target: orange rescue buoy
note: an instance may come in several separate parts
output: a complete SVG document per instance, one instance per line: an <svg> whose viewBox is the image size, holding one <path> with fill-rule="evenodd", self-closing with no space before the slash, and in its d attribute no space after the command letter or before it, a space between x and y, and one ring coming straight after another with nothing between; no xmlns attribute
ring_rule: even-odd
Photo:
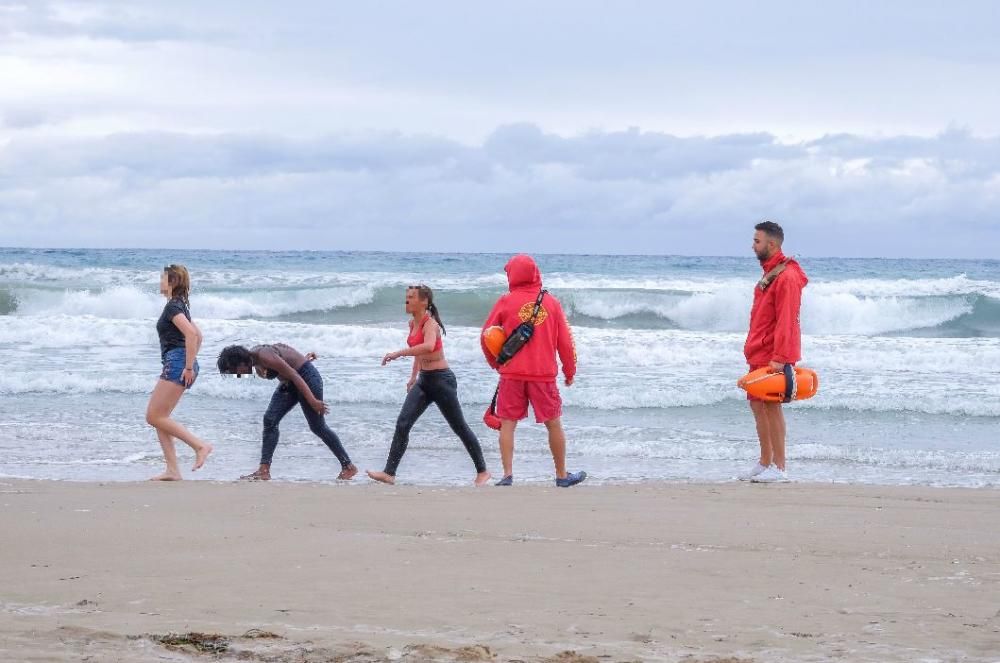
<svg viewBox="0 0 1000 663"><path fill-rule="evenodd" d="M751 372L746 375L738 381L738 385L750 395L759 400L769 402L789 402L795 400L804 400L812 397L817 393L819 385L819 378L814 370L802 367L786 368L786 372L774 372L768 366Z"/></svg>
<svg viewBox="0 0 1000 663"><path fill-rule="evenodd" d="M498 356L506 339L506 334L501 326L492 326L485 329L482 333L485 345L494 357Z"/></svg>

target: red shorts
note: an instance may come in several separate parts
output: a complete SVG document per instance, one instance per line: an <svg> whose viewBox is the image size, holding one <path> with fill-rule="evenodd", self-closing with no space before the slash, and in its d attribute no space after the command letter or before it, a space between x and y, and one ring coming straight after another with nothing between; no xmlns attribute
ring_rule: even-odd
<svg viewBox="0 0 1000 663"><path fill-rule="evenodd" d="M543 423L561 417L562 400L556 382L540 382L501 378L499 386L499 393L497 401L497 416L503 420L521 420L527 417L529 402L535 414L536 422Z"/></svg>

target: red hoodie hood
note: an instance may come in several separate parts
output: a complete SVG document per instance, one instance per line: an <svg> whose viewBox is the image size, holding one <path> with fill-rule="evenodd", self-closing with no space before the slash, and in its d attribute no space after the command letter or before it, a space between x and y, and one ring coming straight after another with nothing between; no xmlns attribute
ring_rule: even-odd
<svg viewBox="0 0 1000 663"><path fill-rule="evenodd" d="M521 289L525 289L540 290L542 282L541 274L534 260L530 256L523 254L518 254L511 258L505 266L505 271L507 275L510 290Z"/></svg>
<svg viewBox="0 0 1000 663"><path fill-rule="evenodd" d="M528 382L547 382L554 383L559 369L557 357L567 380L571 380L576 372L576 354L571 331L564 311L558 299L549 292L543 299L538 319L531 340L510 361L498 366L495 356L486 345L485 336L481 336L481 345L485 359L491 367L498 370L503 378ZM512 257L504 267L508 280L510 292L499 297L483 325L483 330L493 326L501 326L508 337L520 324L529 321L542 284L541 273L532 257L523 253Z"/></svg>
<svg viewBox="0 0 1000 663"><path fill-rule="evenodd" d="M766 274L776 267L779 264L787 261L788 265L787 269L797 273L797 275L801 280L801 287L803 287L808 283L808 279L798 262L794 258L786 256L780 250L766 261L760 261L763 272Z"/></svg>

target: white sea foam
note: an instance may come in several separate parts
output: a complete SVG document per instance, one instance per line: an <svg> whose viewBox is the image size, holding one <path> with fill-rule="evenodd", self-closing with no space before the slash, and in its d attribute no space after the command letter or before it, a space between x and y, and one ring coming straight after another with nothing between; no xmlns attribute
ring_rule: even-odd
<svg viewBox="0 0 1000 663"><path fill-rule="evenodd" d="M804 293L801 319L805 334L885 334L940 327L972 313L978 297L1000 301L1000 282L972 279L960 274L950 278L813 280ZM737 332L745 330L753 297L752 276L737 278L677 278L556 273L545 284L562 298L569 312L602 320L641 317L636 326L664 326L691 330ZM354 309L371 305L389 289L425 278L429 275L376 272L209 270L198 273L192 303L196 319L269 318L303 313ZM28 263L0 264L0 283L14 295L17 315L88 315L119 319L156 317L163 303L156 291L158 272L94 267L68 268ZM503 274L446 274L433 277L433 286L440 291L453 291L493 293L504 290ZM480 313L485 304L477 300L468 303Z"/></svg>
<svg viewBox="0 0 1000 663"><path fill-rule="evenodd" d="M876 261L848 268L849 279L833 280L817 267L805 292L802 314L804 364L819 370L822 384L817 398L789 406L790 456L797 477L809 479L1000 486L1000 455L991 436L1000 414L1000 338L961 336L996 333L1000 308L1000 281L961 275L927 278L905 266ZM333 425L359 463L382 462L411 366L407 358L380 367L382 355L406 343L399 288L423 281L445 294L446 353L458 377L466 415L483 441L489 463L496 463L494 439L478 420L496 385L496 375L482 360L475 321L507 284L502 271L477 272L462 259L400 261L373 256L334 259L262 254L259 261L200 252L194 270L193 315L205 334L199 381L178 408L178 420L218 444L207 478L232 478L236 465L253 465L260 445L260 418L276 382L219 376L213 362L223 345L284 341L302 350L317 350ZM596 478L726 479L754 455L756 444L744 394L734 383L745 370L742 353L756 270L700 272L706 263L643 273L626 259L621 273L605 259L559 259L579 270L546 271L545 283L574 316L580 366L575 386L563 389L572 460ZM60 256L92 267L58 267L31 263L31 256L0 264L0 328L5 371L0 372L0 422L5 449L0 475L92 480L145 478L160 461L158 446L141 413L161 368L154 322L165 302L157 293L159 259L148 269L102 267L102 255ZM469 462L434 410L414 429L414 455L406 462L416 481L465 482ZM281 472L291 478L326 479L337 466L296 413L282 429ZM519 432L519 475L548 480L550 465L543 427L525 425ZM989 274L978 263L968 273Z"/></svg>
<svg viewBox="0 0 1000 663"><path fill-rule="evenodd" d="M428 275L415 272L364 271L360 272L337 271L332 261L332 270L328 271L245 269L190 269L194 290L243 289L251 290L276 289L319 288L342 286L364 286L372 288L399 287L428 280ZM64 286L94 289L128 286L155 291L160 278L158 266L145 270L103 267L81 267L69 268L43 264L21 262L0 264L0 283L18 286ZM502 272L486 274L445 274L434 278L433 286L438 289L455 290L506 287L506 278Z"/></svg>
<svg viewBox="0 0 1000 663"><path fill-rule="evenodd" d="M1000 372L988 368L1000 366L1000 338L956 339L848 336L806 336L803 343L805 362L821 374L821 395L796 407L866 411L908 411L1000 417ZM743 393L735 387L735 380L745 370L742 334L655 330L623 330L582 328L575 331L580 363L578 383L563 395L568 405L599 409L668 408L705 405L743 399ZM152 322L63 316L0 319L0 345L7 351L7 365L0 377L0 393L146 393L160 368ZM409 369L409 360L400 360L385 368L378 366L382 355L403 345L406 331L399 326L323 325L247 320L209 320L201 323L207 342L201 353L203 375L198 384L198 392L224 398L258 397L271 387L262 386L259 392L248 391L248 382L222 378L214 373L213 358L222 346L233 343L287 342L304 351L313 349L321 354L320 369L336 380L337 387L329 392L332 402L395 402ZM477 328L453 327L445 340L449 360L464 378L463 397L478 403L490 398L495 378L481 357Z"/></svg>
<svg viewBox="0 0 1000 663"><path fill-rule="evenodd" d="M808 288L803 300L800 318L804 333L873 335L936 327L973 312L973 305L965 297L946 298L863 297L849 292L811 292ZM654 315L681 329L732 332L746 331L754 293L744 284L740 286L684 296L646 292L599 292L573 293L565 299L570 312L607 320L637 315Z"/></svg>
<svg viewBox="0 0 1000 663"><path fill-rule="evenodd" d="M371 303L374 297L374 289L365 286L304 290L201 294L192 300L192 314L197 318L217 319L264 318L310 311L326 311ZM157 317L164 306L164 298L153 290L143 290L130 286L115 286L102 291L80 290L34 290L29 293L18 291L18 314L31 316L70 315L85 315L111 319L140 319Z"/></svg>

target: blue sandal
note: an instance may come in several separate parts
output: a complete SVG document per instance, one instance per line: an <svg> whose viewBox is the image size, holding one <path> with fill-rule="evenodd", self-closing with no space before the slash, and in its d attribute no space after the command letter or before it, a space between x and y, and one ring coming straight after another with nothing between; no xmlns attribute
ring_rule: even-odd
<svg viewBox="0 0 1000 663"><path fill-rule="evenodd" d="M576 473L568 473L564 479L556 478L555 482L557 487L565 488L576 485L584 481L587 477L587 474L584 470Z"/></svg>

